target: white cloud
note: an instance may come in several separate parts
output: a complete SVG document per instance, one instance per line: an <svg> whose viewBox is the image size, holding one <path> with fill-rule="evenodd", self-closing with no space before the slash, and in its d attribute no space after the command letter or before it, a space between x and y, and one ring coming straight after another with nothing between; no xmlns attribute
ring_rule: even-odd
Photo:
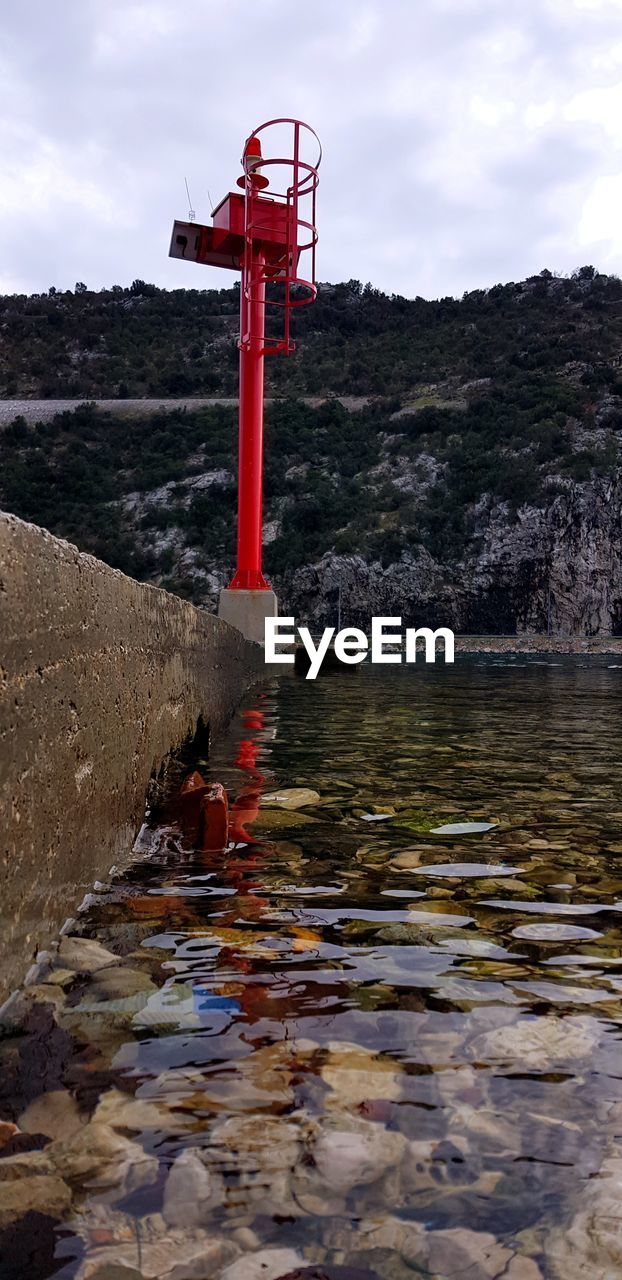
<svg viewBox="0 0 622 1280"><path fill-rule="evenodd" d="M610 269L622 271L622 247L617 237L622 147L621 0L474 0L319 0L294 6L290 0L227 0L150 0L140 3L123 0L24 0L5 14L0 114L10 125L0 134L0 160L5 178L0 196L0 234L6 252L4 278L22 290L72 286L80 278L95 287L140 276L168 286L221 286L233 276L172 262L166 257L171 219L186 215L185 175L199 216L209 217L208 186L214 201L235 181L242 142L252 126L277 114L300 115L317 128L325 149L317 211L320 223L319 276L323 279L363 278L389 291L430 296L455 293L543 268L570 270L590 256Z"/></svg>
<svg viewBox="0 0 622 1280"><path fill-rule="evenodd" d="M586 246L598 246L600 265L611 270L620 270L620 228L622 224L622 173L597 178L582 206L579 224L579 241Z"/></svg>

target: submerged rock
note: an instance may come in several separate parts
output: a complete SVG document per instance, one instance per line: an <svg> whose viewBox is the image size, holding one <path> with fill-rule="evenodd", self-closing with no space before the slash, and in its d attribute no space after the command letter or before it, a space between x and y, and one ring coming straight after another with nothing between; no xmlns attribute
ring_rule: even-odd
<svg viewBox="0 0 622 1280"><path fill-rule="evenodd" d="M208 1212L221 1203L223 1198L222 1182L204 1164L195 1151L188 1149L180 1154L173 1163L165 1187L162 1213L165 1221L169 1227L194 1228L204 1222Z"/></svg>
<svg viewBox="0 0 622 1280"><path fill-rule="evenodd" d="M444 835L457 835L477 833L483 833L493 829L498 824L494 822L459 822L450 823L431 828L431 834Z"/></svg>
<svg viewBox="0 0 622 1280"><path fill-rule="evenodd" d="M363 1222L352 1242L352 1251L362 1259L368 1251L390 1250L397 1254L419 1274L432 1275L438 1280L510 1280L542 1280L540 1270L532 1260L522 1257L503 1245L490 1233L478 1232L462 1227L433 1231L428 1231L423 1223L395 1217L388 1217L379 1223Z"/></svg>
<svg viewBox="0 0 622 1280"><path fill-rule="evenodd" d="M424 1224L413 1220L403 1220L396 1217L387 1216L379 1220L363 1221L352 1243L356 1251L381 1250L389 1250L401 1256L406 1262L415 1264L424 1263L426 1230Z"/></svg>
<svg viewBox="0 0 622 1280"><path fill-rule="evenodd" d="M240 1254L240 1248L230 1240L204 1232L167 1229L162 1219L162 1235L145 1239L142 1227L144 1220L137 1220L135 1232L130 1240L91 1250L81 1265L76 1280L99 1280L106 1267L115 1267L120 1280L123 1273L120 1268L128 1268L130 1276L137 1274L144 1280L210 1280L221 1275L223 1267L228 1267Z"/></svg>
<svg viewBox="0 0 622 1280"><path fill-rule="evenodd" d="M50 972L41 977L41 985L54 985L64 989L72 985L76 980L76 971L69 969L56 968L52 969Z"/></svg>
<svg viewBox="0 0 622 1280"><path fill-rule="evenodd" d="M91 974L110 966L118 966L120 958L108 950L96 940L71 936L62 937L59 947L58 956L61 969L84 974Z"/></svg>
<svg viewBox="0 0 622 1280"><path fill-rule="evenodd" d="M143 1274L137 1269L113 1263L98 1264L96 1271L92 1273L92 1280L144 1280Z"/></svg>
<svg viewBox="0 0 622 1280"><path fill-rule="evenodd" d="M71 1183L83 1184L88 1183L89 1187L98 1189L119 1188L121 1192L126 1193L154 1182L158 1171L158 1157L148 1155L140 1145L115 1132L112 1128L104 1124L91 1122L66 1139L53 1142L45 1151L57 1170Z"/></svg>
<svg viewBox="0 0 622 1280"><path fill-rule="evenodd" d="M148 995L154 993L158 988L145 971L116 964L98 971L94 979L89 992L95 1000L119 1000L142 994Z"/></svg>
<svg viewBox="0 0 622 1280"><path fill-rule="evenodd" d="M226 1205L229 1210L238 1214L299 1217L302 1209L292 1196L291 1183L304 1151L300 1117L287 1119L275 1116L250 1114L231 1117L216 1124L210 1133L210 1145L201 1155L217 1178L217 1185L226 1179Z"/></svg>
<svg viewBox="0 0 622 1280"><path fill-rule="evenodd" d="M261 804L266 806L273 805L289 810L293 810L319 804L321 798L318 792L312 789L304 787L296 787L294 788L285 788L262 796Z"/></svg>
<svg viewBox="0 0 622 1280"><path fill-rule="evenodd" d="M258 828L270 830L286 829L294 827L317 823L317 819L304 812L284 807L264 808L262 807L256 820L253 825L253 830Z"/></svg>
<svg viewBox="0 0 622 1280"><path fill-rule="evenodd" d="M563 1062L570 1062L587 1057L594 1049L598 1041L598 1026L594 1019L582 1016L561 1018L548 1015L531 1018L524 1018L513 1024L495 1028L475 1037L471 1044L471 1051L476 1060L491 1063L502 1062L546 1070Z"/></svg>
<svg viewBox="0 0 622 1280"><path fill-rule="evenodd" d="M154 1034L164 1034L177 1029L196 1029L200 1027L201 1020L197 1012L192 986L188 983L173 982L155 990L144 1002L144 993L128 998L137 1001L138 1007L132 1018L132 1026L137 1029L142 1029Z"/></svg>
<svg viewBox="0 0 622 1280"><path fill-rule="evenodd" d="M42 1094L31 1103L19 1119L19 1125L22 1131L31 1134L42 1134L52 1139L67 1137L84 1125L86 1118L82 1115L74 1098L68 1090L53 1090Z"/></svg>
<svg viewBox="0 0 622 1280"><path fill-rule="evenodd" d="M134 1096L113 1088L103 1094L92 1117L92 1123L106 1125L117 1130L132 1130L137 1132L152 1130L173 1133L181 1132L188 1128L192 1118L181 1111L174 1112L164 1103Z"/></svg>
<svg viewBox="0 0 622 1280"><path fill-rule="evenodd" d="M508 1266L500 1278L500 1280L544 1280L541 1269L533 1259L516 1253L512 1258Z"/></svg>
<svg viewBox="0 0 622 1280"><path fill-rule="evenodd" d="M401 1095L401 1072L395 1063L370 1050L352 1043L334 1041L327 1043L328 1057L319 1071L321 1076L332 1092L327 1096L325 1106L330 1109L337 1108L351 1110L370 1100L382 1099L397 1100Z"/></svg>
<svg viewBox="0 0 622 1280"><path fill-rule="evenodd" d="M18 1178L0 1182L0 1230L5 1228L28 1213L35 1213L58 1219L65 1217L70 1209L72 1194L69 1187L62 1178L54 1174L41 1174L23 1179Z"/></svg>
<svg viewBox="0 0 622 1280"><path fill-rule="evenodd" d="M496 1280L501 1277L507 1280L509 1265L512 1259L512 1251L498 1242L494 1236L488 1233L476 1232L464 1227L459 1227L428 1233L425 1242L425 1266L431 1273L453 1278L456 1274L465 1276L470 1280Z"/></svg>
<svg viewBox="0 0 622 1280"><path fill-rule="evenodd" d="M253 1254L248 1254L225 1269L219 1280L280 1280L290 1272L306 1267L306 1261L304 1257L290 1248L267 1248Z"/></svg>
<svg viewBox="0 0 622 1280"><path fill-rule="evenodd" d="M62 986L47 982L39 984L30 984L17 993L15 1001L11 1003L8 1009L6 1019L7 1024L27 1028L31 1018L38 1015L37 1006L49 1006L55 1019L64 1007L66 1000L66 994Z"/></svg>
<svg viewBox="0 0 622 1280"><path fill-rule="evenodd" d="M550 1235L545 1244L546 1255L554 1280L607 1280L617 1280L622 1273L622 1217L620 1211L622 1196L622 1155L616 1152L604 1160L598 1177L591 1180L582 1193L579 1211L570 1223Z"/></svg>
<svg viewBox="0 0 622 1280"><path fill-rule="evenodd" d="M488 877L501 878L518 875L523 868L502 864L485 863L455 862L456 863L423 864L416 868L421 875L453 878L460 879L466 878L483 879Z"/></svg>
<svg viewBox="0 0 622 1280"><path fill-rule="evenodd" d="M18 1152L10 1156L3 1157L0 1161L0 1184L10 1181L18 1181L35 1176L52 1176L55 1171L53 1163L49 1156L49 1147L45 1150L32 1150L25 1152Z"/></svg>
<svg viewBox="0 0 622 1280"><path fill-rule="evenodd" d="M521 940L555 943L563 941L594 940L603 937L602 933L587 927L561 923L543 922L518 926L512 930L512 936Z"/></svg>
<svg viewBox="0 0 622 1280"><path fill-rule="evenodd" d="M353 1187L376 1182L389 1169L399 1164L408 1147L408 1140L400 1133L388 1131L381 1126L368 1121L361 1121L355 1128L352 1122L348 1128L324 1129L311 1149L318 1174L324 1183L339 1193L348 1193Z"/></svg>
<svg viewBox="0 0 622 1280"><path fill-rule="evenodd" d="M235 1072L229 1067L221 1072L213 1073L203 1079L197 1093L197 1101L201 1107L217 1111L224 1110L238 1112L281 1111L292 1106L295 1097L293 1085L294 1076L311 1058L318 1047L314 1041L301 1040L283 1040L263 1047L235 1062Z"/></svg>
<svg viewBox="0 0 622 1280"><path fill-rule="evenodd" d="M259 1171L263 1174L270 1175L294 1167L302 1150L301 1132L296 1121L281 1117L250 1114L230 1117L217 1123L213 1128L210 1137L210 1146L205 1151L205 1157L211 1166L226 1171Z"/></svg>

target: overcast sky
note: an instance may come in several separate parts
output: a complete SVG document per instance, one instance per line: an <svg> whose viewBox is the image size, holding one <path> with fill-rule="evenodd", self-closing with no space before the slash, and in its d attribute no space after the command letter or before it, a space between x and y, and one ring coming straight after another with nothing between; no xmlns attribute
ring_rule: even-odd
<svg viewBox="0 0 622 1280"><path fill-rule="evenodd" d="M362 279L390 292L435 297L523 277L544 268L567 272L586 262L622 274L622 0L225 0L0 0L0 155L0 292L26 292L71 287L80 279L93 289L142 278L167 287L214 287L234 281L231 273L167 260L171 220L187 217L186 175L198 219L209 220L208 188L215 202L236 180L243 140L255 125L277 115L300 116L316 128L324 147L318 203L320 280Z"/></svg>

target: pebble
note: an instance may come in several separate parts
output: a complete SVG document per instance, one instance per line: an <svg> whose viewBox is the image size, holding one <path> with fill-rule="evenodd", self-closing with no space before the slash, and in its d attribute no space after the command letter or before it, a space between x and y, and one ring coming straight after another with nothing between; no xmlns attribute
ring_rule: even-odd
<svg viewBox="0 0 622 1280"><path fill-rule="evenodd" d="M388 864L390 868L397 870L409 870L419 868L422 864L422 860L429 852L429 848L426 846L419 850L406 850L392 858Z"/></svg>

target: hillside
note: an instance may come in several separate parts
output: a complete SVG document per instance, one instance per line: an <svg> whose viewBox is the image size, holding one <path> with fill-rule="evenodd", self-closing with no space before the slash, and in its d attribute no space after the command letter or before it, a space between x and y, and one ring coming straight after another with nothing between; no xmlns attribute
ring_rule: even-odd
<svg viewBox="0 0 622 1280"><path fill-rule="evenodd" d="M555 372L574 360L592 363L607 361L622 351L622 282L584 267L569 279L555 278L547 271L533 278L438 301L388 296L356 281L335 285L321 285L315 305L297 311L293 328L300 347L295 358L267 360L268 389L280 394L409 395L428 383L453 378L461 382L487 377L510 378L514 370ZM131 287L90 292L82 283L73 291L0 298L0 397L100 398L134 396L236 395L237 384L238 289L165 291L137 280Z"/></svg>
<svg viewBox="0 0 622 1280"><path fill-rule="evenodd" d="M301 313L297 356L267 362L273 394L282 397L268 411L266 475L266 565L285 604L317 625L333 620L340 593L343 621L364 622L379 609L401 613L405 620L447 622L460 631L562 630L578 633L622 632L622 488L618 466L622 433L622 282L585 268L568 280L544 274L527 281L437 302L391 298L355 283L322 287L317 305ZM76 542L111 563L211 607L232 566L235 508L235 412L225 407L159 413L132 421L86 406L34 427L19 419L0 435L0 500L3 506ZM3 395L71 396L233 394L236 386L236 290L162 292L137 281L132 289L1 299ZM330 395L371 395L368 407L350 413ZM296 398L308 394L330 397L315 409Z"/></svg>

